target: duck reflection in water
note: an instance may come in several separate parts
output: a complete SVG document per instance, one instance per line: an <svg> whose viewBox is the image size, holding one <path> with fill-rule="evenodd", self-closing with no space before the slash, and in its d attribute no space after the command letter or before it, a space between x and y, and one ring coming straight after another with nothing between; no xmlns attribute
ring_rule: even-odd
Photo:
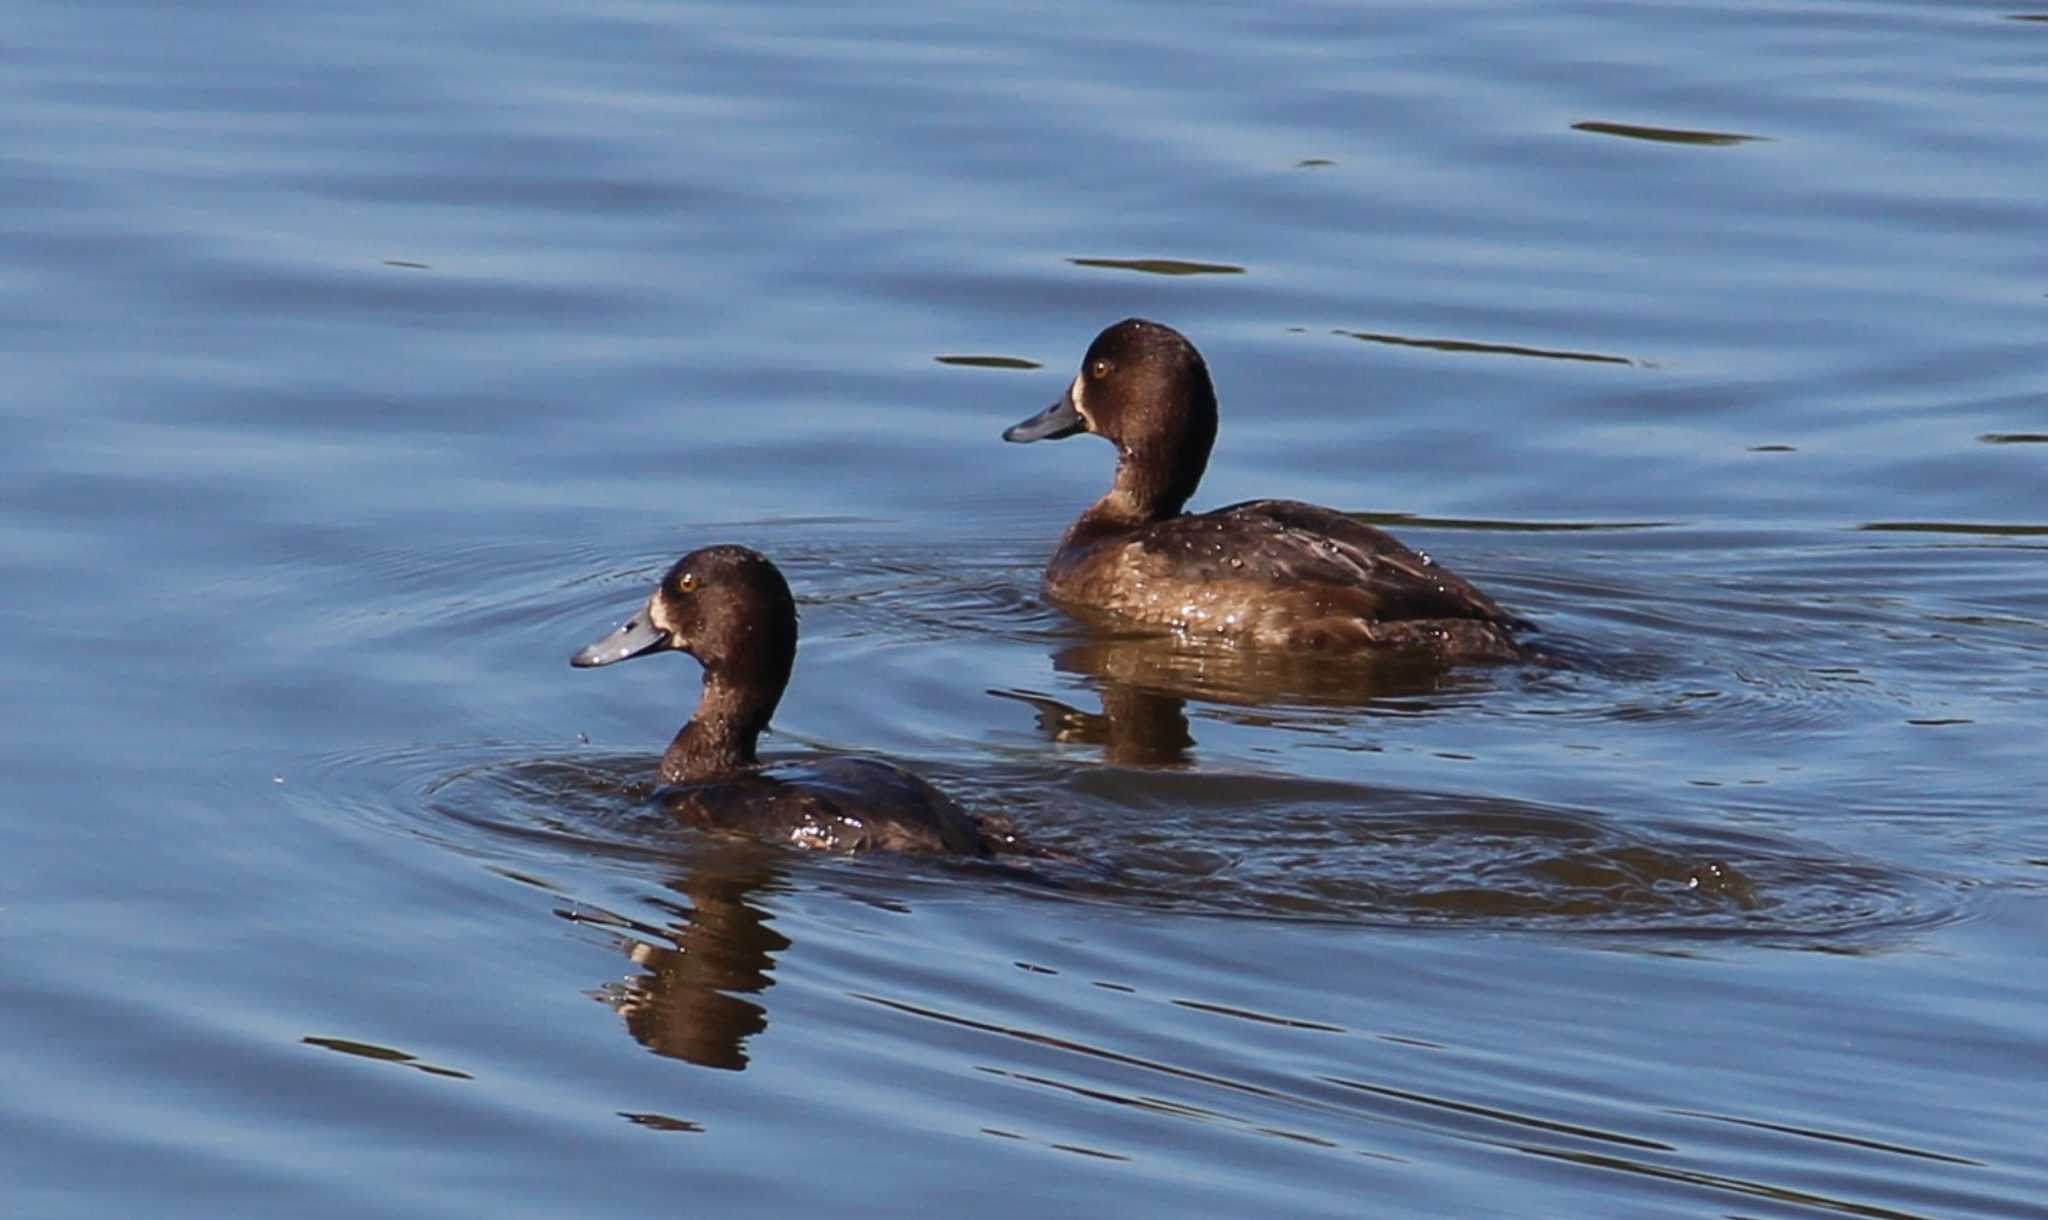
<svg viewBox="0 0 2048 1220"><path fill-rule="evenodd" d="M772 986L774 959L792 943L776 929L757 895L775 890L782 877L770 848L743 842L718 842L683 876L667 884L687 899L687 905L656 901L672 918L666 927L578 911L576 920L621 928L621 948L645 972L602 988L596 996L620 1014L631 1037L653 1052L706 1067L736 1071L748 1066L747 1040L768 1028L767 1009L753 998Z"/></svg>
<svg viewBox="0 0 2048 1220"><path fill-rule="evenodd" d="M1133 766L1168 767L1188 765L1195 741L1186 705L1190 699L1238 710L1241 717L1258 715L1253 709L1268 706L1354 708L1395 699L1408 701L1473 686L1486 679L1422 654L1374 654L1334 657L1265 652L1199 642L1169 635L1100 635L1059 647L1051 657L1055 672L1080 676L1101 695L1101 713L1085 711L1044 693L1016 689L989 691L995 696L1024 702L1036 709L1038 729L1053 742L1099 745L1110 763Z"/></svg>
<svg viewBox="0 0 2048 1220"><path fill-rule="evenodd" d="M759 999L774 984L775 961L793 945L777 927L765 898L792 891L786 878L791 864L782 847L737 836L703 836L692 848L687 870L663 883L683 901L657 896L645 900L662 913L658 923L586 905L556 910L571 922L610 930L617 948L643 971L598 988L593 995L620 1015L630 1036L654 1053L706 1067L740 1072L749 1065L747 1041L769 1028L768 1009ZM1046 888L1065 888L1065 882L1017 869L973 864L961 866ZM1072 857L1077 877L1113 877L1114 870Z"/></svg>

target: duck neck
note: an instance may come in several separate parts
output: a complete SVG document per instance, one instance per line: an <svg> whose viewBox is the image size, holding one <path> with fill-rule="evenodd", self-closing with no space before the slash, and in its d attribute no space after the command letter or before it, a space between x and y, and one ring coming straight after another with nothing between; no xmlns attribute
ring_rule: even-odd
<svg viewBox="0 0 2048 1220"><path fill-rule="evenodd" d="M1199 463L1193 479L1178 475L1180 455L1167 452L1122 449L1111 490L1081 515L1071 532L1077 537L1128 531L1178 516L1193 492L1199 476Z"/></svg>
<svg viewBox="0 0 2048 1220"><path fill-rule="evenodd" d="M776 700L751 697L716 673L707 671L700 700L692 717L676 735L664 755L657 778L664 784L697 782L758 765L757 739L767 726Z"/></svg>

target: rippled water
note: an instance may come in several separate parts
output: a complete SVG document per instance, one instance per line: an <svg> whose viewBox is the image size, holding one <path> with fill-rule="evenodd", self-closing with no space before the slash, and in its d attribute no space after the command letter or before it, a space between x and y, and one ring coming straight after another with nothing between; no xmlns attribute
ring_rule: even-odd
<svg viewBox="0 0 2048 1220"><path fill-rule="evenodd" d="M2048 293L2044 15L1973 3L835 7L540 3L315 10L20 5L0 121L6 518L9 811L0 863L0 1212L11 1215L925 1214L2008 1216L2048 1214L2041 740L2048 697ZM996 434L1055 396L1098 327L1132 313L1173 323L1203 348L1222 395L1223 429L1197 507L1271 495L1325 502L1393 530L1539 624L1542 664L1472 669L1265 657L1084 627L1043 602L1037 576L1060 531L1109 477L1101 441L1010 448ZM881 856L847 860L678 830L645 807L655 758L696 693L697 667L680 657L579 674L567 653L628 612L681 550L730 540L774 556L799 595L804 640L770 755L885 754L1059 853L1025 867Z"/></svg>

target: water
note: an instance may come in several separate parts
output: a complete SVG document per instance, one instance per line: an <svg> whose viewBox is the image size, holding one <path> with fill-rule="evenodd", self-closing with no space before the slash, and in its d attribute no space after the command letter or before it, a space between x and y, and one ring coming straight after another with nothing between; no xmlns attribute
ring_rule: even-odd
<svg viewBox="0 0 2048 1220"><path fill-rule="evenodd" d="M551 1216L605 1212L1583 1216L2048 1215L2041 715L2048 686L2043 78L2048 24L2026 9L1971 3L1608 5L689 6L528 2L505 6L16 6L0 114L0 259L8 791L0 869L0 1210L12 1215ZM1039 600L1037 570L1111 465L1099 440L1008 448L996 433L1053 398L1099 326L1135 313L1187 331L1217 375L1224 428L1197 507L1277 494L1369 514L1536 621L1562 666L1431 673L1290 663L1091 633ZM633 802L696 686L681 658L579 674L566 655L633 607L676 553L722 540L772 554L800 595L804 644L769 752L880 751L1097 866L1023 878L944 860L830 860L675 832Z"/></svg>

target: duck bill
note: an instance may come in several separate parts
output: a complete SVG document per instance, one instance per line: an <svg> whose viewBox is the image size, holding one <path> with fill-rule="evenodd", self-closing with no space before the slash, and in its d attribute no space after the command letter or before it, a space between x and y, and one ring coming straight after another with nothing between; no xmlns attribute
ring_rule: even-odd
<svg viewBox="0 0 2048 1220"><path fill-rule="evenodd" d="M581 668L602 666L644 655L668 644L669 633L653 625L649 614L644 609L626 623L589 644L569 658L572 666Z"/></svg>
<svg viewBox="0 0 2048 1220"><path fill-rule="evenodd" d="M1040 440L1065 438L1086 431L1086 422L1075 403L1071 385L1062 398L1041 412L1005 430L1002 434L1004 441L1026 443Z"/></svg>

